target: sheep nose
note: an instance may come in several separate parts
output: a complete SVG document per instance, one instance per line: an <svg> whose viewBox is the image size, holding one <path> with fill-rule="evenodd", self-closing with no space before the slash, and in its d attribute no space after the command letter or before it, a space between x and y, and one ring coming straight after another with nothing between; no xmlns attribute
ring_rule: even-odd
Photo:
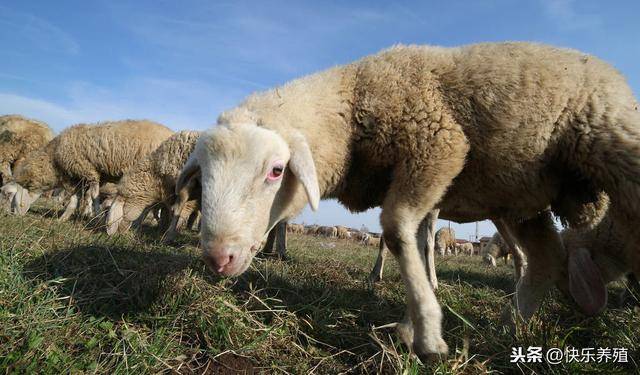
<svg viewBox="0 0 640 375"><path fill-rule="evenodd" d="M213 246L205 247L204 252L205 259L212 269L217 272L220 273L224 272L225 268L231 265L234 259L233 255L229 248L224 246L215 245Z"/></svg>

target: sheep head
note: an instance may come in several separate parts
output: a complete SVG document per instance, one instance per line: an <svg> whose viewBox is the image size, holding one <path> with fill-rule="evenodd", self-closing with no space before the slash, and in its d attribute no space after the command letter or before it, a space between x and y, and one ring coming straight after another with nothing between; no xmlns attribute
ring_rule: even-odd
<svg viewBox="0 0 640 375"><path fill-rule="evenodd" d="M116 196L109 198L110 202L110 206L107 215L106 222L107 234L112 235L118 232L125 232L131 227L134 222L142 221L144 215L147 211L143 205L136 204L121 195L116 195Z"/></svg>
<svg viewBox="0 0 640 375"><path fill-rule="evenodd" d="M247 269L269 231L280 221L297 214L308 201L313 209L317 208L320 197L314 162L308 144L300 133L289 134L287 139L274 131L251 124L222 124L200 137L177 182L176 191L179 196L193 179L199 179L202 199L201 240L205 261L213 271L228 276L241 274Z"/></svg>
<svg viewBox="0 0 640 375"><path fill-rule="evenodd" d="M54 166L53 161L48 153L43 150L37 150L32 152L26 157L18 163L16 163L14 174L14 181L21 186L33 193L40 193L55 188L59 181L59 177Z"/></svg>

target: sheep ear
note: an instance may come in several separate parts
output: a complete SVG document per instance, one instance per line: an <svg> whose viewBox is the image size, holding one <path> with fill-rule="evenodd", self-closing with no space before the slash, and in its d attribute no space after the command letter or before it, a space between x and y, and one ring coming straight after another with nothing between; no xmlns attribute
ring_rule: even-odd
<svg viewBox="0 0 640 375"><path fill-rule="evenodd" d="M320 199L319 185L318 183L316 170L311 151L304 137L299 134L294 135L290 145L291 153L291 157L289 161L289 166L292 172L303 185L305 189L309 203L312 209L316 211L318 207Z"/></svg>
<svg viewBox="0 0 640 375"><path fill-rule="evenodd" d="M106 222L107 230L107 234L111 236L117 232L119 224L122 220L123 214L124 200L116 198L113 201L107 215Z"/></svg>
<svg viewBox="0 0 640 375"><path fill-rule="evenodd" d="M584 248L579 248L569 252L568 260L569 282L569 290L573 298L587 316L594 316L601 312L605 307L607 303L607 290L599 270L593 261L588 250Z"/></svg>

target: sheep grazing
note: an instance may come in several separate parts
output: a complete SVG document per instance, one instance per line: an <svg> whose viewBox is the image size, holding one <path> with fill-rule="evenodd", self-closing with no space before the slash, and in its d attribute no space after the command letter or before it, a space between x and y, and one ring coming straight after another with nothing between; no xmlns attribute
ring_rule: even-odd
<svg viewBox="0 0 640 375"><path fill-rule="evenodd" d="M300 224L291 223L287 223L286 227L287 231L287 232L291 233L300 234L304 234L305 230L304 225Z"/></svg>
<svg viewBox="0 0 640 375"><path fill-rule="evenodd" d="M626 217L618 207L610 207L608 213L597 225L587 228L576 229L570 228L563 231L562 236L568 255L566 278L559 283L560 289L564 292L568 292L584 313L588 315L596 315L606 307L607 301L607 291L606 284L629 276L630 286L634 285L633 280L640 277L640 254L635 236L635 230L631 231L626 224Z"/></svg>
<svg viewBox="0 0 640 375"><path fill-rule="evenodd" d="M316 233L318 235L330 238L336 238L338 233L337 228L335 227L325 226L321 226L317 228Z"/></svg>
<svg viewBox="0 0 640 375"><path fill-rule="evenodd" d="M451 228L441 228L436 232L435 237L435 249L440 255L451 254L455 247L455 231Z"/></svg>
<svg viewBox="0 0 640 375"><path fill-rule="evenodd" d="M385 242L397 259L407 291L407 314L397 328L401 338L422 359L449 351L441 335L442 312L430 285L416 235L427 214L438 208L456 223L492 219L525 250L529 263L514 295L520 317L531 318L549 289L560 279L566 254L549 208L566 193L564 183L570 174L591 182L596 189L605 191L626 217L626 225L637 225L640 206L640 114L635 110L636 100L622 76L605 62L576 51L526 43L488 43L455 48L401 45L344 66L334 68L249 97L239 107L221 114L216 127L201 137L181 175L184 184L197 177L202 185L202 242L205 259L214 271L224 275L238 275L247 269L264 235L279 221L297 215L308 202L316 210L321 198L336 199L353 212L382 206L381 220Z"/></svg>
<svg viewBox="0 0 640 375"><path fill-rule="evenodd" d="M17 115L5 115L0 117L0 173L2 180L2 186L12 179L14 165L32 151L42 149L53 137L53 131L44 123Z"/></svg>
<svg viewBox="0 0 640 375"><path fill-rule="evenodd" d="M336 226L337 232L337 237L340 239L349 239L351 238L351 234L348 228L343 226Z"/></svg>
<svg viewBox="0 0 640 375"><path fill-rule="evenodd" d="M94 212L99 209L99 190L102 183L116 181L135 163L157 147L164 140L172 134L171 130L162 125L148 121L123 120L92 125L79 124L68 128L46 145L44 149L31 152L17 167L14 174L15 181L31 193L38 193L58 187L62 187L68 192L72 194L66 209L60 219L67 221L76 209L79 201L84 197L85 213L93 208Z"/></svg>
<svg viewBox="0 0 640 375"><path fill-rule="evenodd" d="M492 237L488 244L483 248L483 258L485 262L493 267L497 267L496 260L503 257L506 264L510 255L512 255L514 251L512 249L497 231Z"/></svg>
<svg viewBox="0 0 640 375"><path fill-rule="evenodd" d="M377 237L370 235L369 235L364 244L367 246L371 246L378 247L380 246L381 238L382 237Z"/></svg>
<svg viewBox="0 0 640 375"><path fill-rule="evenodd" d="M164 214L172 214L172 208L176 201L176 182L182 168L194 148L201 132L191 131L181 131L172 135L162 142L157 148L126 171L115 187L116 192L112 198L113 202L107 215L107 232L110 236L118 231L125 231L134 223L139 224L155 206L161 208ZM185 208L178 213L174 222L170 216L164 219L165 227L171 225L165 235L165 241L174 241L177 232L194 212L197 212L198 206L196 201L185 203Z"/></svg>
<svg viewBox="0 0 640 375"><path fill-rule="evenodd" d="M472 243L470 242L459 242L455 243L456 253L460 254L464 254L470 256L474 255L474 247Z"/></svg>

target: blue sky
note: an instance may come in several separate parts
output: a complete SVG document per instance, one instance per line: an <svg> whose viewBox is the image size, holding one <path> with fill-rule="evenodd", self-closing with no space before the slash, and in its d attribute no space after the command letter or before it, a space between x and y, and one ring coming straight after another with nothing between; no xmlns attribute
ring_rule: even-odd
<svg viewBox="0 0 640 375"><path fill-rule="evenodd" d="M290 2L268 1L24 1L2 0L0 8L0 113L19 113L46 121L57 131L73 123L126 118L149 118L163 123L174 129L205 129L211 126L221 110L234 106L246 95L331 66L349 62L397 43L431 44L449 46L485 41L528 40L575 48L598 56L612 63L626 76L636 95L640 92L640 1L543 0L533 1L488 0L484 1L398 1L306 1ZM338 223L378 230L378 210L351 216L335 202L324 202L315 215L306 210L298 220L310 223ZM475 230L473 225L454 225L461 238L467 238ZM481 234L491 234L494 228L487 222L481 224Z"/></svg>

